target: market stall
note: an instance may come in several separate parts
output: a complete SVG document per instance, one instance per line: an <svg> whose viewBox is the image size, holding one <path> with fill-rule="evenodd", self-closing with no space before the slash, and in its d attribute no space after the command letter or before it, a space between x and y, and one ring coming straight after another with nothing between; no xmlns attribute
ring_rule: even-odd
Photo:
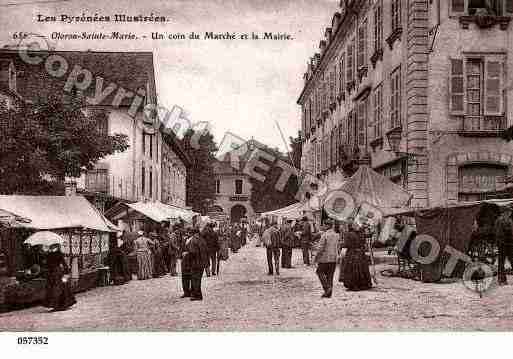
<svg viewBox="0 0 513 359"><path fill-rule="evenodd" d="M441 253L433 263L427 264L418 264L419 275L420 279L426 282L436 282L441 280L443 276L443 270L448 261L449 253L443 251L449 246L461 253L468 255L471 259L482 263L495 264L497 252L494 235L494 223L500 213L500 206L513 206L513 200L508 199L502 200L489 200L474 202L463 202L440 207L414 210L410 209L391 213L387 216L396 218L403 223L405 218L409 218L414 224L415 231L414 235L428 235L437 241L441 249ZM456 276L461 276L465 268L461 261L451 275ZM408 247L403 250L408 252ZM419 252L423 255L421 248Z"/></svg>
<svg viewBox="0 0 513 359"><path fill-rule="evenodd" d="M106 275L107 271L103 264L108 254L109 244L109 234L118 229L111 223L90 203L84 197L78 196L0 196L0 220L2 228L0 234L0 251L7 260L5 277L18 277L18 289L12 291L12 300L20 302L31 302L45 296L40 292L44 286L44 276L25 281L27 266L35 264L44 268L45 263L36 263L39 259L37 255L38 251L30 249L23 245L23 241L33 233L43 230L51 230L63 238L62 250L68 264L72 270L71 277L74 291L82 291L97 286L100 275ZM6 213L12 214L7 217Z"/></svg>

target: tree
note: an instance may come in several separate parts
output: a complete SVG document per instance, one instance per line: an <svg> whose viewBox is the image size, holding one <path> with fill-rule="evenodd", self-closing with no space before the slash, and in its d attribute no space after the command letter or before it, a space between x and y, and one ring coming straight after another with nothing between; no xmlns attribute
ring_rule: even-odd
<svg viewBox="0 0 513 359"><path fill-rule="evenodd" d="M262 182L255 178L249 178L252 185L250 200L252 206L255 212L260 213L278 209L288 206L297 202L295 196L299 188L297 176L291 176L282 192L276 188L276 184L283 170L276 164L279 159L291 165L290 161L278 150L264 146L259 149L273 155L277 159L272 163L262 158L258 159L269 166L270 170L264 174L265 180ZM240 168L245 168L244 165Z"/></svg>
<svg viewBox="0 0 513 359"><path fill-rule="evenodd" d="M205 214L211 204L215 199L215 189L214 164L216 160L215 155L217 148L212 134L208 132L202 135L199 140L199 146L193 146L193 142L192 138L195 132L190 128L185 134L183 139L184 149L186 153L192 161L191 167L187 171L186 202L194 211Z"/></svg>
<svg viewBox="0 0 513 359"><path fill-rule="evenodd" d="M69 104L55 99L49 99L48 101L34 104L22 103L18 108L0 112L0 124L4 124L0 130L0 193L7 194L62 194L63 183L66 176L73 177L78 177L87 170L93 169L98 160L117 152L122 152L129 148L128 137L123 134L115 134L111 136L101 130L99 123L107 120L107 114L103 111L96 112L86 115L82 102L77 99L72 100Z"/></svg>

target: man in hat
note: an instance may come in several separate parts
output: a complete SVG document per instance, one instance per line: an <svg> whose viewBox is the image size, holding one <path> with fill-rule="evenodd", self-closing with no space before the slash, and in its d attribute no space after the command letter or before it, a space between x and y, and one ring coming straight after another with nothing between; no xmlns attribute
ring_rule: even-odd
<svg viewBox="0 0 513 359"><path fill-rule="evenodd" d="M316 272L318 276L324 291L322 298L331 298L333 289L333 279L337 261L340 238L339 234L334 230L334 222L330 219L325 221L325 230L318 244L317 252L314 260L318 265Z"/></svg>
<svg viewBox="0 0 513 359"><path fill-rule="evenodd" d="M499 251L498 276L498 281L501 286L507 284L507 280L505 272L505 260L507 258L513 267L513 222L511 218L512 210L511 208L506 206L502 209L502 213L497 219L495 223L495 233Z"/></svg>
<svg viewBox="0 0 513 359"><path fill-rule="evenodd" d="M312 239L311 227L307 217L305 215L302 220L301 246L302 247L303 259L304 264L308 265L309 267L310 263L310 247Z"/></svg>
<svg viewBox="0 0 513 359"><path fill-rule="evenodd" d="M281 230L282 246L282 257L281 255L282 262L282 268L292 268L292 251L294 244L294 240L295 236L292 230L292 220L287 220L284 224Z"/></svg>
<svg viewBox="0 0 513 359"><path fill-rule="evenodd" d="M280 236L277 223L273 222L270 227L265 230L263 234L263 242L266 248L266 252L268 267L268 275L273 275L275 270L277 275L279 275L280 259ZM274 269L273 266L273 260L274 262Z"/></svg>

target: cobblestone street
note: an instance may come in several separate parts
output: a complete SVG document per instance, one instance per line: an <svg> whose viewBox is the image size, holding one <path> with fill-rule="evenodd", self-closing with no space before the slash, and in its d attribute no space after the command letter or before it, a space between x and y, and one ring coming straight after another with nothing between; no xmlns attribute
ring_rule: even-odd
<svg viewBox="0 0 513 359"><path fill-rule="evenodd" d="M75 330L85 331L142 330L183 331L194 330L229 331L294 330L513 330L513 306L510 299L513 293L513 286L500 287L481 298L458 282L443 284L427 284L405 279L378 276L379 283L373 290L364 292L347 292L341 283L336 282L333 299L328 300L319 298L322 292L313 268L301 264L301 252L295 249L293 261L294 269L282 270L281 277L275 279L267 275L264 249L255 247L251 242L237 254L232 255L221 271L221 277L204 278L204 302L191 302L186 299L180 299L181 291L180 278L167 277L145 281L132 281L126 285L99 288L77 295L78 304L66 312L50 313L43 306L0 314L0 330L32 331ZM378 268L378 272L386 266L382 264Z"/></svg>

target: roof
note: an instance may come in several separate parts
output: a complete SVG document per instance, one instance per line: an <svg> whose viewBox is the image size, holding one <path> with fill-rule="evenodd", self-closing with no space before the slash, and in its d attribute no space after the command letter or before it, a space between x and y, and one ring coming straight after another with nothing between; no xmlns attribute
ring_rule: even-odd
<svg viewBox="0 0 513 359"><path fill-rule="evenodd" d="M191 222L194 216L199 215L194 211L179 207L165 204L157 201L158 202L141 202L126 204L129 208L147 217L156 222L160 222L172 219L176 219L181 218L187 222Z"/></svg>
<svg viewBox="0 0 513 359"><path fill-rule="evenodd" d="M20 227L44 230L71 228L81 228L99 231L108 232L117 230L117 227L110 222L89 202L84 197L78 196L33 196L11 195L0 195L0 211L9 212L24 219L23 223L17 223Z"/></svg>
<svg viewBox="0 0 513 359"><path fill-rule="evenodd" d="M64 93L64 85L73 68L77 65L90 71L93 75L93 80L88 88L82 94L91 95L95 92L96 77L102 77L104 81L104 88L111 83L117 85L116 90L106 97L100 105L111 105L119 87L134 92L142 88L146 90L148 83L150 87L150 99L156 99L153 52L107 52L85 51L28 51L29 56L39 56L45 59L52 55L58 55L67 60L69 67L67 73L60 78L53 77L46 72L44 60L38 65L29 64L22 60L17 50L0 49L0 59L13 59L17 72L17 90L24 99L35 100L39 98L46 99L52 96ZM120 105L130 105L133 98L127 98Z"/></svg>
<svg viewBox="0 0 513 359"><path fill-rule="evenodd" d="M376 172L367 166L362 165L354 175L346 181L341 184L339 188L334 189L347 192L353 196L356 202L360 204L365 202L385 211L385 212L394 208L400 208L406 206L409 202L411 198L411 194L400 186L394 183L384 176Z"/></svg>
<svg viewBox="0 0 513 359"><path fill-rule="evenodd" d="M477 206L485 204L491 204L496 205L500 207L504 207L506 206L513 207L513 199L492 199L488 200L478 201L452 203L445 206L440 206L424 208L406 208L408 207L401 208L391 211L386 214L386 217L403 215L404 216L413 216L417 212L435 210L441 208L457 208Z"/></svg>
<svg viewBox="0 0 513 359"><path fill-rule="evenodd" d="M190 168L192 165L192 160L185 150L183 146L182 141L178 138L174 132L169 133L165 132L167 133L163 133L163 138L166 143L170 146L173 151L180 159L183 163L186 168Z"/></svg>

